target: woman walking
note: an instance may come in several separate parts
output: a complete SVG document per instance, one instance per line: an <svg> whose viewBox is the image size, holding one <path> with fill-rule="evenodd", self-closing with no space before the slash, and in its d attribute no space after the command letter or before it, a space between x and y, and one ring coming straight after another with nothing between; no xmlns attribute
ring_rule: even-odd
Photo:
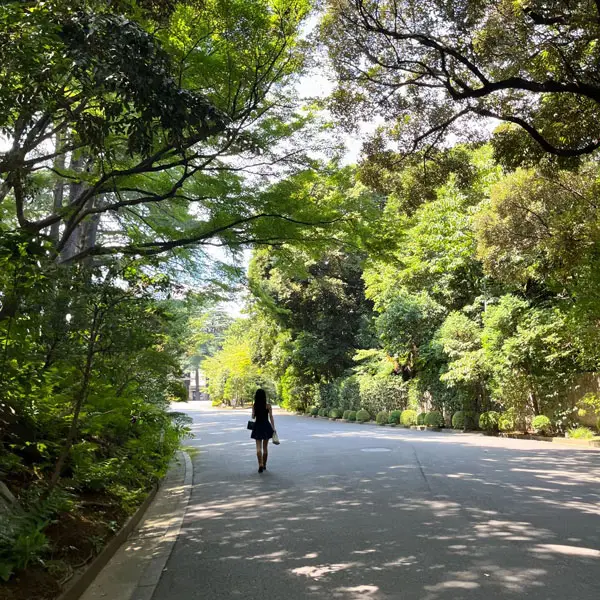
<svg viewBox="0 0 600 600"><path fill-rule="evenodd" d="M275 427L271 405L266 402L266 392L262 389L258 389L255 394L254 402L252 412L252 417L256 420L250 437L256 441L256 449L259 468L257 472L262 473L266 468L268 453L268 444L274 433Z"/></svg>

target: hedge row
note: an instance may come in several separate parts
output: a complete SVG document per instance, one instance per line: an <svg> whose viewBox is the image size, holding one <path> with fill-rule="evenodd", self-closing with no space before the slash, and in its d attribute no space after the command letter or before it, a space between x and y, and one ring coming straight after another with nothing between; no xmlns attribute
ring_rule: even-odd
<svg viewBox="0 0 600 600"><path fill-rule="evenodd" d="M456 411L452 417L452 428L457 429L473 430L478 429L493 433L500 431L511 431L515 429L515 422L508 413L500 413L496 411L487 411L480 415L471 411ZM440 428L445 426L444 416L438 411L424 412L418 413L412 409L403 410L380 411L376 414L375 421L382 426L388 424L409 427L413 425L425 425L432 428ZM372 420L371 414L365 409L357 410L343 410L336 408L330 409L311 406L306 409L306 414L350 421L367 422ZM534 432L544 435L551 435L554 430L551 420L546 415L537 415L532 422L532 428ZM569 437L593 437L593 432L586 427L569 430ZM597 427L600 431L600 421Z"/></svg>

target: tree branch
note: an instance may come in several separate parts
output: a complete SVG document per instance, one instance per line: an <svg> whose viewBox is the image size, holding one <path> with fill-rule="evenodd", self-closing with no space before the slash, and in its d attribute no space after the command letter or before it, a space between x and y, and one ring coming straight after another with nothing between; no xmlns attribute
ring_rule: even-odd
<svg viewBox="0 0 600 600"><path fill-rule="evenodd" d="M576 149L558 148L545 139L541 133L534 127L521 118L512 116L505 116L483 108L471 107L471 111L482 116L494 118L519 125L523 129L546 151L557 156L566 157L575 157L591 153L600 147L600 141L590 143L585 146Z"/></svg>
<svg viewBox="0 0 600 600"><path fill-rule="evenodd" d="M238 219L226 224L190 237L162 242L151 242L140 244L124 246L100 246L89 248L65 260L61 264L68 264L80 261L90 256L96 256L120 254L136 254L145 256L157 254L178 248L187 247L198 244L206 244L206 241L221 233L234 228L239 225L244 225L260 219L272 219L283 220L297 225L310 226L325 226L341 221L343 217L328 220L314 221L305 221L274 213L262 213ZM280 239L276 236L272 239ZM228 241L223 245L229 245ZM230 245L236 245L235 241Z"/></svg>

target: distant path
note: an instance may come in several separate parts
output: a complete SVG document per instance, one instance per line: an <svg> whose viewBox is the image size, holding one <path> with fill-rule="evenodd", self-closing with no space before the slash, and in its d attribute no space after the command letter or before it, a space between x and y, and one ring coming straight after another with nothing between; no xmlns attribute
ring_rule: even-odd
<svg viewBox="0 0 600 600"><path fill-rule="evenodd" d="M185 410L195 419L194 488L182 531L152 600L302 600L357 599L396 600L493 600L503 598L538 600L598 600L600 596L600 451L575 449L534 442L345 424L281 414L275 416L283 444L271 449L268 473L257 474L254 446L245 427L249 411L218 411L203 403L190 403Z"/></svg>

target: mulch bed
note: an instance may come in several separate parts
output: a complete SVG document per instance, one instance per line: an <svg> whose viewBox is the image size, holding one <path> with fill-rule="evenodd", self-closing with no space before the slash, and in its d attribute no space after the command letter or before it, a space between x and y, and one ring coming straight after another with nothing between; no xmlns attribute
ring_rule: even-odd
<svg viewBox="0 0 600 600"><path fill-rule="evenodd" d="M14 575L8 583L0 582L0 600L53 600L63 591L63 587L73 576L76 572L97 556L107 542L124 524L128 515L112 498L101 494L87 494L78 498L77 508L71 512L62 513L43 531L48 539L50 550L43 564L31 565L25 570Z"/></svg>

